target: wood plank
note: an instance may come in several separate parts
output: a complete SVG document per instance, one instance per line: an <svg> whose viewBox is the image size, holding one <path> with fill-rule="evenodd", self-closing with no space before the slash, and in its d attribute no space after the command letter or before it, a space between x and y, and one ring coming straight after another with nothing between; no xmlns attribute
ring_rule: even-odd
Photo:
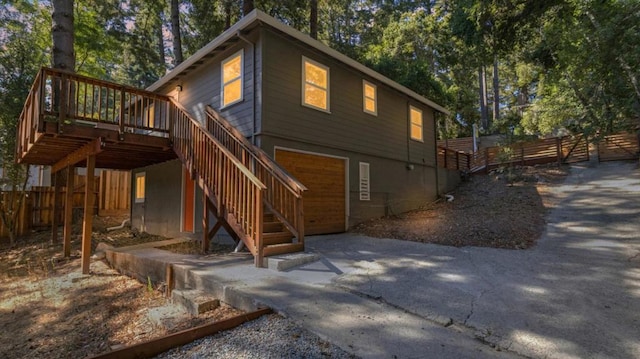
<svg viewBox="0 0 640 359"><path fill-rule="evenodd" d="M81 259L82 265L81 264L83 274L89 274L90 270L90 263L92 231L94 199L95 196L94 191L94 185L95 181L92 179L95 169L95 155L89 155L87 159L87 180L85 186L85 194L84 209L83 224L82 247Z"/></svg>
<svg viewBox="0 0 640 359"><path fill-rule="evenodd" d="M69 257L71 248L72 223L73 213L73 203L74 173L74 167L70 165L67 169L67 173L66 190L65 196L64 217L64 230L63 249L64 257Z"/></svg>
<svg viewBox="0 0 640 359"><path fill-rule="evenodd" d="M86 159L89 156L93 156L102 152L104 145L102 138L98 137L85 145L79 149L71 153L61 160L52 166L52 173L56 173L62 169L70 166L75 165L79 162Z"/></svg>
<svg viewBox="0 0 640 359"><path fill-rule="evenodd" d="M151 340L113 351L99 355L91 357L91 359L127 359L148 358L153 357L170 349L190 343L206 336L210 336L222 331L234 328L246 322L254 320L273 311L269 308L263 308L252 312L243 314L227 319L218 322L206 324Z"/></svg>

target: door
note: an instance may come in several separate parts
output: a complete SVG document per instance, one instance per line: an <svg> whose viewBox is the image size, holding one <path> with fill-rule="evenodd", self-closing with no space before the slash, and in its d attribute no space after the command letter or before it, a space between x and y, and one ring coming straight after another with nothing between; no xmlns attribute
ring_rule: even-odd
<svg viewBox="0 0 640 359"><path fill-rule="evenodd" d="M346 159L325 156L318 154L304 153L280 149L276 149L275 156L276 161L299 181L307 187L308 191L304 192L304 203L305 235L324 234L344 232L346 228Z"/></svg>
<svg viewBox="0 0 640 359"><path fill-rule="evenodd" d="M195 204L194 200L195 194L195 181L191 179L191 177L186 169L184 169L183 174L183 204L182 202L183 207L182 211L183 215L182 226L182 232L194 232L194 208Z"/></svg>

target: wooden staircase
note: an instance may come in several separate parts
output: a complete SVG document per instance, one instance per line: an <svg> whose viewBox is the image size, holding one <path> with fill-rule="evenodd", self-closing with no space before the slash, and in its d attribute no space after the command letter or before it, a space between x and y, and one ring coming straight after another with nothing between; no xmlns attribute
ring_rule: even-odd
<svg viewBox="0 0 640 359"><path fill-rule="evenodd" d="M270 211L266 210L263 217L263 240L265 256L277 255L287 253L303 251L304 247L303 242L295 242L296 238L286 226Z"/></svg>
<svg viewBox="0 0 640 359"><path fill-rule="evenodd" d="M304 251L304 225L302 196L306 188L283 170L268 156L262 150L248 142L244 136L227 121L210 107L207 108L207 122L206 127L195 120L176 101L170 100L170 111L172 127L171 138L174 145L174 150L192 176L197 179L210 204L205 212L205 229L203 239L203 250L207 250L209 241L221 227L233 232L234 237L243 242L245 246L254 256L256 266L263 267L263 258L267 256ZM206 225L211 222L211 217L216 218L216 223L210 231Z"/></svg>
<svg viewBox="0 0 640 359"><path fill-rule="evenodd" d="M178 103L167 96L55 69L42 68L35 80L19 119L16 152L18 162L27 164L50 165L53 173L76 166L129 170L167 161L178 157L203 190L205 197L205 213L203 223L203 249L207 250L210 239L221 227L238 240L242 241L254 257L256 266L263 266L263 257L304 250L303 192L307 189L282 169L261 149L253 145L227 121L211 108L207 108L207 121L205 125L197 121ZM90 243L90 230L83 237L83 248ZM83 253L83 271L88 269L88 254ZM65 213L65 229L72 217ZM65 243L70 242L70 234L65 231ZM90 228L91 222L86 214L85 220Z"/></svg>

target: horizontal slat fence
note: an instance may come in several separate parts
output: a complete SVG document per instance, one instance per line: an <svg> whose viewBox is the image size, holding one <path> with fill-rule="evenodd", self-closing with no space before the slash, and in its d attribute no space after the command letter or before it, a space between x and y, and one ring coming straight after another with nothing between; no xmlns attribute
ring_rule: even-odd
<svg viewBox="0 0 640 359"><path fill-rule="evenodd" d="M607 135L597 144L598 154L598 160L601 161L630 160L639 158L640 148L639 139L639 135L631 133L617 133L615 134Z"/></svg>
<svg viewBox="0 0 640 359"><path fill-rule="evenodd" d="M589 160L588 142L584 136L580 135L571 137L567 136L560 138L552 138L516 143L509 146L501 147L497 146L485 148L475 153L466 153L462 151L438 146L438 165L443 168L466 171L473 173L482 170L487 171L505 165L531 165L551 163L569 163Z"/></svg>
<svg viewBox="0 0 640 359"><path fill-rule="evenodd" d="M100 176L94 177L94 197L94 214L105 215L103 216L125 214L129 212L131 182L130 171L102 171ZM18 219L18 236L28 235L32 229L48 227L53 224L54 204L54 187L45 187L35 186L26 192L26 198L21 209ZM74 212L79 214L84 205L84 195L86 180L86 176L74 174L73 204ZM58 223L63 223L66 187L62 187L61 196L61 206L59 212ZM8 233L0 221L0 238L8 238ZM8 200L10 192L0 192L3 200ZM23 192L20 197L25 197Z"/></svg>

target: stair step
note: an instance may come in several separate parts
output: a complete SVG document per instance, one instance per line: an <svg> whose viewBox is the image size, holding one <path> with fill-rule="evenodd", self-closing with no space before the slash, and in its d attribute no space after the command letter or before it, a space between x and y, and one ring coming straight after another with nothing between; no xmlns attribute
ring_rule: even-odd
<svg viewBox="0 0 640 359"><path fill-rule="evenodd" d="M187 290L174 290L172 292L172 300L183 306L190 314L195 316L219 307L220 303L219 299L215 298L200 290L187 289Z"/></svg>
<svg viewBox="0 0 640 359"><path fill-rule="evenodd" d="M269 212L264 212L263 215L263 222L276 222L275 216L273 213Z"/></svg>
<svg viewBox="0 0 640 359"><path fill-rule="evenodd" d="M305 252L297 252L295 253L291 253L280 255L276 255L269 257L265 257L263 261L263 267L273 270L280 271L285 271L295 267L301 266L319 260L321 257L317 254Z"/></svg>
<svg viewBox="0 0 640 359"><path fill-rule="evenodd" d="M263 233L282 232L283 230L284 225L280 222L274 221L266 222L266 220L263 224Z"/></svg>
<svg viewBox="0 0 640 359"><path fill-rule="evenodd" d="M264 247L263 253L265 257L270 256L288 253L300 252L304 250L304 243L288 243L284 244L269 245Z"/></svg>
<svg viewBox="0 0 640 359"><path fill-rule="evenodd" d="M291 243L293 236L290 231L283 231L279 232L263 233L263 245L274 245L287 243Z"/></svg>

